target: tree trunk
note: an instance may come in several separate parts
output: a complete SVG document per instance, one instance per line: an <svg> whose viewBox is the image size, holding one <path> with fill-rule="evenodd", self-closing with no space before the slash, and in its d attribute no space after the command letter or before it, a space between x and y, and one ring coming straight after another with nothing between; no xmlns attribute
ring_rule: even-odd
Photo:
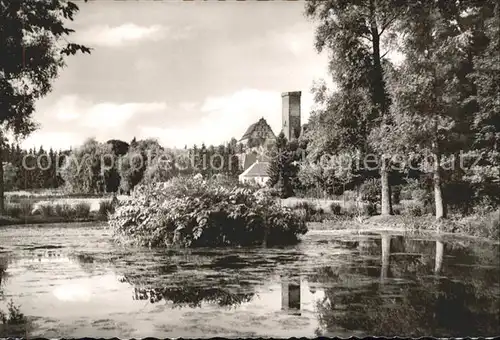
<svg viewBox="0 0 500 340"><path fill-rule="evenodd" d="M375 0L371 0L370 3L370 27L372 40L373 56L373 63L374 73L373 77L372 102L377 109L378 113L382 119L382 122L385 123L387 112L388 114L388 97L385 86L384 76L381 59L380 46L380 34L377 21Z"/></svg>
<svg viewBox="0 0 500 340"><path fill-rule="evenodd" d="M370 26L372 39L373 57L373 63L374 73L373 77L372 103L377 110L380 120L381 125L384 126L387 122L387 118L388 108L387 104L388 98L385 86L383 70L381 61L380 46L380 35L376 18L376 6L375 1L371 0L369 5L370 11ZM381 180L381 215L392 215L392 203L389 177L388 160L382 155L382 164L380 172Z"/></svg>
<svg viewBox="0 0 500 340"><path fill-rule="evenodd" d="M442 184L441 171L442 173L441 164L441 157L437 143L434 143L434 158L433 181L434 190L435 206L435 215L437 220L444 218L446 218L446 213L441 182Z"/></svg>
<svg viewBox="0 0 500 340"><path fill-rule="evenodd" d="M436 240L435 263L435 269L434 270L435 274L439 274L442 268L444 252L444 244L442 241L438 240Z"/></svg>
<svg viewBox="0 0 500 340"><path fill-rule="evenodd" d="M391 239L391 235L387 233L385 233L381 235L381 282L384 283L385 279L387 279L389 271L390 259L390 251Z"/></svg>
<svg viewBox="0 0 500 340"><path fill-rule="evenodd" d="M446 215L441 185L441 172L439 166L438 167L438 168L434 170L434 189L435 203L435 207L436 219L446 218Z"/></svg>
<svg viewBox="0 0 500 340"><path fill-rule="evenodd" d="M0 215L3 215L5 210L4 201L4 179L3 158L3 135L1 131L0 132Z"/></svg>
<svg viewBox="0 0 500 340"><path fill-rule="evenodd" d="M381 179L381 215L393 215L392 207L391 198L391 193L389 181L389 172L387 168L387 160L383 157L382 161L380 173Z"/></svg>

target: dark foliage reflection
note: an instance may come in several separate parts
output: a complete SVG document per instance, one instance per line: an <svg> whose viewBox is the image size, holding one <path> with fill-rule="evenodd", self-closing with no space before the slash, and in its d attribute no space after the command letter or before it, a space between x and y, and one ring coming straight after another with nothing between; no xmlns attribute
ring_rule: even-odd
<svg viewBox="0 0 500 340"><path fill-rule="evenodd" d="M203 308L207 304L223 307L235 307L254 300L257 290L280 277L281 310L294 316L305 315L300 305L307 302L301 294L301 280L321 293L313 303L320 326L316 335L354 334L419 337L428 335L444 337L457 336L493 336L500 333L499 322L500 261L498 245L479 244L471 241L429 237L420 239L384 234L375 234L312 240L299 246L280 249L212 249L155 251L140 249L116 251L109 253L86 253L74 254L74 258L87 273L112 271L121 276L124 283L131 285L133 300L165 303L173 307Z"/></svg>
<svg viewBox="0 0 500 340"><path fill-rule="evenodd" d="M417 337L429 335L442 337L451 336L492 336L500 334L498 247L483 248L476 254L469 248L439 240L434 242L409 240L401 237L392 238L388 235L383 236L375 243L382 248L379 253L379 271L380 279L376 280L371 269L376 262L373 258L364 261L364 268L347 266L318 268L312 278L326 287L324 300L317 302L318 316L325 331L334 332L339 329L358 331L371 335L384 336L406 336ZM360 258L374 252L375 245L366 248L360 247ZM465 270L461 263L485 263ZM371 276L372 280L366 280L366 276Z"/></svg>
<svg viewBox="0 0 500 340"><path fill-rule="evenodd" d="M140 250L134 253L110 254L74 254L70 257L81 265L82 269L90 273L95 273L100 266L113 268L114 272L121 275L121 282L130 284L133 288L133 299L155 303L164 302L171 303L173 307L188 306L192 308L199 308L204 303L216 304L221 307L233 307L252 300L255 295L255 288L266 282L277 272L290 272L294 264L304 255L300 252L283 249L277 251L264 248L239 250L237 253L226 250L171 250L163 252Z"/></svg>

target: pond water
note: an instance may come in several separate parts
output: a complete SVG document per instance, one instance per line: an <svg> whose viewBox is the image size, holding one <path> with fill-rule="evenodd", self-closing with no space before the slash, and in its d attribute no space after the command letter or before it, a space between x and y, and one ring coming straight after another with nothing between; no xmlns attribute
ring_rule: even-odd
<svg viewBox="0 0 500 340"><path fill-rule="evenodd" d="M122 247L112 243L110 231L101 226L77 225L0 227L0 309L6 310L7 302L12 300L30 320L29 337L120 337L125 338L162 337L288 337L393 335L410 336L492 336L500 334L500 280L499 245L455 238L423 236L415 237L375 233L344 235L311 232L297 245L283 248L167 250L155 250Z"/></svg>

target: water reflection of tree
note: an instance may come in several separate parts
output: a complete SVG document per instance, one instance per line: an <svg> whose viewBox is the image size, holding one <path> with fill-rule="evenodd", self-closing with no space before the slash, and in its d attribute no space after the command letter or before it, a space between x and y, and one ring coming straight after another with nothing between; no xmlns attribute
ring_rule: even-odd
<svg viewBox="0 0 500 340"><path fill-rule="evenodd" d="M200 307L202 303L212 303L225 307L238 305L242 303L250 301L254 295L254 286L247 281L239 281L241 277L229 275L221 276L214 275L214 273L200 267L199 271L184 272L181 265L178 266L171 263L167 265L157 265L148 267L147 270L139 271L135 266L115 267L115 270L123 275L122 282L126 282L133 286L133 299L138 300L148 300L152 303L157 303L161 301L172 303L174 307L181 306Z"/></svg>
<svg viewBox="0 0 500 340"><path fill-rule="evenodd" d="M3 294L3 290L2 287L5 283L7 276L8 259L5 257L0 257L0 298Z"/></svg>
<svg viewBox="0 0 500 340"><path fill-rule="evenodd" d="M181 306L200 307L202 303L211 303L225 307L238 305L251 300L255 294L255 287L269 280L276 272L287 273L293 265L303 254L284 250L262 250L260 254L258 249L239 250L235 252L220 251L214 250L179 251L157 252L140 251L136 253L118 254L76 254L70 257L81 265L83 270L89 273L94 273L97 267L106 267L122 277L121 281L133 286L133 299L150 301L150 303L169 302L174 306Z"/></svg>
<svg viewBox="0 0 500 340"><path fill-rule="evenodd" d="M425 242L400 239L390 246L391 252L397 252L396 256L382 256L383 251L378 252L380 256L379 269L382 278L397 278L406 277L406 281L377 280L366 269L347 266L327 267L318 269L313 279L326 286L324 299L317 304L318 318L323 329L330 332L341 329L361 331L367 334L382 336L409 336L416 337L429 335L438 336L487 336L496 335L500 332L499 319L498 267L495 271L473 268L474 272L465 273L451 265L447 266L446 261L453 261L453 257L444 259L442 252L448 251L453 255L455 250L461 248L441 241L433 242ZM490 253L490 260L494 262L495 252ZM467 258L467 262L475 262L477 258ZM468 250L468 256L476 256L473 251ZM460 256L460 260L464 261L464 252ZM435 274L435 270L442 272Z"/></svg>
<svg viewBox="0 0 500 340"><path fill-rule="evenodd" d="M19 338L23 337L25 338L29 338L32 327L32 323L22 312L19 306L15 304L13 300L10 300L5 306L5 308L0 308L0 337ZM3 285L4 285L8 274L7 271L10 259L8 257L2 256L0 259L0 299L3 299Z"/></svg>
<svg viewBox="0 0 500 340"><path fill-rule="evenodd" d="M233 306L250 301L253 297L255 293L231 292L230 290L221 288L195 287L183 286L185 287L167 288L134 288L134 300L148 300L152 303L156 303L160 301L169 301L175 306L181 306L185 305L193 308L201 306L202 302L209 303L214 303L220 306Z"/></svg>

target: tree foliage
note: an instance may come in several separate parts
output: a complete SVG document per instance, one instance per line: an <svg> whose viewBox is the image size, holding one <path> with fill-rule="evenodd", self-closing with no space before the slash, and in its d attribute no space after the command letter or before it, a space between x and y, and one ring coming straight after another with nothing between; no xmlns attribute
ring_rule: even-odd
<svg viewBox="0 0 500 340"><path fill-rule="evenodd" d="M291 211L286 208L281 208L276 201L262 192L249 189L224 185L215 180L204 181L201 179L178 177L166 183L146 184L138 186L133 192L131 198L119 204L109 222L119 240L124 239L140 245L155 247L182 246L186 247L203 246L260 245L264 242L271 245L292 243L298 241L297 236L308 232L305 224Z"/></svg>
<svg viewBox="0 0 500 340"><path fill-rule="evenodd" d="M68 191L79 193L89 193L98 194L107 192L106 179L108 179L112 168L113 159L109 157L113 154L111 144L100 143L93 139L89 139L81 146L73 150L66 159L61 171L61 176L64 180Z"/></svg>
<svg viewBox="0 0 500 340"><path fill-rule="evenodd" d="M453 2L438 1L416 2L362 0L353 2L331 0L306 2L306 14L317 21L316 45L317 51L328 50L330 58L330 72L337 88L335 92L329 92L324 84L319 84L313 89L318 107L312 113L308 128L308 156L313 162L326 154L337 155L359 151L361 156L368 152L399 157L387 164L382 156L381 166L397 165L397 169L391 168L391 177L384 179L385 170L381 171L383 207L388 183L401 182L403 173L407 177L420 178L421 184L434 192L436 218L445 217L447 201L457 206L458 192L469 198L467 204L478 203L480 197L487 197L492 205L498 204L500 156L498 149L500 116L498 94L500 75L498 46L500 38L499 6L498 2L465 0ZM339 174L303 165L301 173L305 181L320 180L326 184L339 179ZM401 64L391 64L382 48L399 52L403 57ZM374 175L369 172L353 172L354 178L366 179ZM416 164L420 170L413 170Z"/></svg>
<svg viewBox="0 0 500 340"><path fill-rule="evenodd" d="M394 36L393 26L405 11L404 2L396 0L363 0L352 2L331 0L323 1L306 1L306 14L318 22L316 33L316 47L319 53L325 49L329 52L331 75L338 89L337 93L326 98L326 104L320 115L319 123L326 119L321 117L332 117L329 125L322 129L327 135L332 133L336 135L320 139L336 145L328 151L333 154L340 148L355 149L363 154L372 150L368 137L372 130L390 123L388 116L391 99L386 86L387 82L384 67L388 63L382 50L382 45L390 46ZM382 214L391 214L392 210L386 160L382 158L383 164L380 168L382 191Z"/></svg>
<svg viewBox="0 0 500 340"><path fill-rule="evenodd" d="M88 47L70 42L65 38L75 32L67 26L68 21L72 21L79 8L75 3L68 1L39 1L35 0L15 1L0 0L0 44L2 48L0 62L0 151L4 145L4 137L7 131L13 132L17 136L25 136L34 130L37 126L32 117L35 107L35 101L50 92L53 80L57 77L59 70L65 65L64 61L66 56L75 54L78 52L91 53ZM3 211L3 174L0 174L0 212Z"/></svg>
<svg viewBox="0 0 500 340"><path fill-rule="evenodd" d="M282 131L278 136L273 147L271 148L270 153L272 155L268 171L269 180L267 185L271 187L276 187L279 193L280 197L284 198L292 196L294 192L294 187L297 188L298 184L297 174L299 169L298 166L302 151L296 141L288 142Z"/></svg>

